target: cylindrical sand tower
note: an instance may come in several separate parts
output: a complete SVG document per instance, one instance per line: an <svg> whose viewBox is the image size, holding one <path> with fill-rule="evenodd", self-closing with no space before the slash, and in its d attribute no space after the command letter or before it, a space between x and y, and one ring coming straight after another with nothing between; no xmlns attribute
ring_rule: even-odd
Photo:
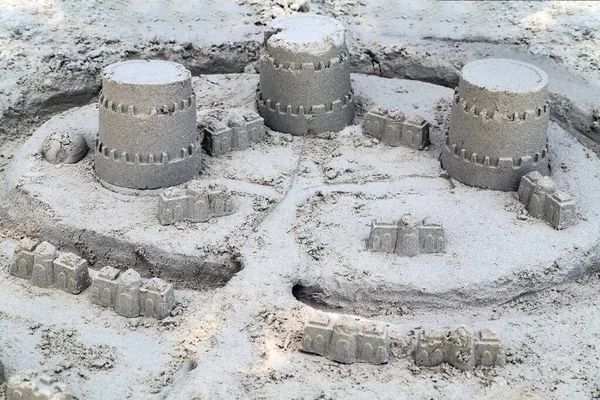
<svg viewBox="0 0 600 400"><path fill-rule="evenodd" d="M449 131L442 152L442 164L452 178L469 185L487 189L507 191L516 190L522 176L534 170L546 175L549 173L547 146L547 132L549 116L549 108L547 100L547 89L548 79L546 73L537 67L520 61L505 59L484 59L468 63L462 69L458 87L455 91Z"/></svg>
<svg viewBox="0 0 600 400"><path fill-rule="evenodd" d="M99 128L95 153L95 169L98 176L108 183L129 188L148 189L172 186L192 179L198 175L201 161L196 125L196 104L191 82L191 73L182 65L170 62L134 60L116 63L105 68L102 80L103 86L99 101Z"/></svg>
<svg viewBox="0 0 600 400"><path fill-rule="evenodd" d="M306 14L296 14L276 19L266 32L260 58L260 86L258 96L258 109L267 126L278 131L299 135L327 132L338 132L351 123L354 117L354 106L351 87L349 58L345 42L345 29L340 23L333 19L321 16Z"/></svg>

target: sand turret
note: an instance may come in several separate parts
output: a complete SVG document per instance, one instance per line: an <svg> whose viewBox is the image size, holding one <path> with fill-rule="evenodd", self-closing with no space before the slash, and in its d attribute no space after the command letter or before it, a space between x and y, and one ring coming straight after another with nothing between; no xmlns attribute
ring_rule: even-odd
<svg viewBox="0 0 600 400"><path fill-rule="evenodd" d="M468 185L488 189L508 191L516 190L521 177L532 171L538 171L544 175L549 174L547 146L547 132L549 116L547 97L548 78L545 72L534 66L520 61L505 59L483 59L466 64L462 69L458 87L455 92L449 131L442 153L442 165L453 178Z"/></svg>

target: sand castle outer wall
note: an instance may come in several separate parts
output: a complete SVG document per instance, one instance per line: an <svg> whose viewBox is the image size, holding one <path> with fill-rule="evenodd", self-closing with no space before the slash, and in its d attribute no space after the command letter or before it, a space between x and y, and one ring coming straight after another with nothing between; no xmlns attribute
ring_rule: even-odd
<svg viewBox="0 0 600 400"><path fill-rule="evenodd" d="M95 147L95 171L103 180L118 186L143 189L173 186L196 177L200 167L200 155L196 127L196 103L191 84L191 73L179 64L163 61L144 61L138 60L117 63L109 66L104 70L102 91L99 100L99 132ZM147 73L161 75L162 79L156 77L148 80L131 78L137 68L142 68L140 74Z"/></svg>
<svg viewBox="0 0 600 400"><path fill-rule="evenodd" d="M462 71L458 87L455 91L449 132L442 153L442 164L453 178L468 185L489 189L508 191L517 189L520 178L531 171L538 171L543 174L548 174L547 132L549 117L549 108L547 100L547 75L537 67L514 60L486 59L466 64ZM479 77L481 72L489 68L503 69L506 74L513 72L518 75L519 71L531 71L527 77L514 76L515 85L502 88L502 81L495 88L490 80Z"/></svg>
<svg viewBox="0 0 600 400"><path fill-rule="evenodd" d="M354 117L354 108L350 78L350 63L345 43L345 29L340 23L330 18L313 15L296 15L277 19L266 33L260 57L260 89L258 95L258 109L267 126L275 130L300 135L340 130L351 123ZM292 41L285 33L301 35L303 29L310 29L311 24L323 26L324 32L313 35L305 41Z"/></svg>

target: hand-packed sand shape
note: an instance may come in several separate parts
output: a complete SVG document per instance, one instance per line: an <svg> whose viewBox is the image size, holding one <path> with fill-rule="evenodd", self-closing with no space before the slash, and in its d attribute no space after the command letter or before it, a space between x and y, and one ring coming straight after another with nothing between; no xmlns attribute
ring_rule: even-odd
<svg viewBox="0 0 600 400"><path fill-rule="evenodd" d="M95 146L95 171L106 182L119 186L138 189L147 189L173 186L190 180L198 175L201 161L196 124L196 103L191 82L191 73L180 64L156 60L149 61L135 60L116 63L105 68L102 80L103 85L98 104L99 110L99 131Z"/></svg>
<svg viewBox="0 0 600 400"><path fill-rule="evenodd" d="M389 146L402 146L420 150L429 144L429 123L419 116L415 115L406 121L404 115L401 111L396 109L388 110L377 107L366 114L363 126L363 132L372 136L378 139Z"/></svg>
<svg viewBox="0 0 600 400"><path fill-rule="evenodd" d="M328 132L337 132L353 122L354 114L354 106L350 78L350 64L345 42L345 30L342 24L331 18L315 15L296 14L276 19L265 33L260 59L260 84L257 102L258 109L267 126L277 131L299 135Z"/></svg>
<svg viewBox="0 0 600 400"><path fill-rule="evenodd" d="M520 183L518 191L519 200L526 206L530 215L536 218L545 220L557 230L563 229L573 224L575 217L575 202L570 195L554 188L554 183L551 178L542 176L539 172L535 171L522 177Z"/></svg>
<svg viewBox="0 0 600 400"><path fill-rule="evenodd" d="M153 278L144 283L139 273L131 269L122 273L117 269L107 265L101 269L93 281L92 288L92 303L105 307L112 307L118 315L130 318L144 316L159 319L167 317L175 306L175 299L172 285L158 278Z"/></svg>
<svg viewBox="0 0 600 400"><path fill-rule="evenodd" d="M266 131L263 118L253 111L248 109L231 109L227 110L216 109L202 112L198 116L199 126L203 133L203 137L202 146L206 152L212 156L219 156L231 151L248 149L252 143L256 143L262 141L266 136Z"/></svg>
<svg viewBox="0 0 600 400"><path fill-rule="evenodd" d="M549 114L547 95L548 78L545 72L534 66L520 61L504 59L483 59L466 64L462 69L458 87L455 92L449 130L442 152L442 164L452 178L468 185L495 190L512 191L517 189L520 178L529 172L537 171L544 175L548 175L547 133Z"/></svg>
<svg viewBox="0 0 600 400"><path fill-rule="evenodd" d="M445 251L445 232L442 223L435 218L429 217L424 219L422 225L418 225L416 219L409 214L404 214L399 221L387 220L373 220L367 246L370 251L393 253L411 257L423 253L441 253Z"/></svg>
<svg viewBox="0 0 600 400"><path fill-rule="evenodd" d="M215 217L219 217L229 215L234 212L234 206L230 191L226 186L214 183L204 185L198 181L192 181L185 190L178 188L168 188L159 195L158 204L158 218L161 225L167 225L182 221L197 222L205 222Z"/></svg>
<svg viewBox="0 0 600 400"><path fill-rule="evenodd" d="M377 364L387 363L389 356L389 339L387 327L384 323L358 319L344 315L338 315L315 312L305 326L304 331L301 350L305 352L317 354L341 363L348 363L361 362Z"/></svg>
<svg viewBox="0 0 600 400"><path fill-rule="evenodd" d="M45 374L29 371L12 377L7 381L6 396L7 400L69 400L74 398L68 393L66 385L60 382L54 377Z"/></svg>
<svg viewBox="0 0 600 400"><path fill-rule="evenodd" d="M69 253L58 252L54 246L48 242L39 243L25 237L16 248L14 254L13 262L11 266L10 273L15 276L30 280L32 285L45 288L51 287L55 287L72 294L78 294L88 287L90 283L87 260L83 259L75 254Z"/></svg>
<svg viewBox="0 0 600 400"><path fill-rule="evenodd" d="M415 362L417 366L433 367L445 362L461 370L471 370L477 366L503 366L505 362L505 352L499 337L493 332L487 329L480 332L474 337L473 333L463 328L459 328L455 332L446 333L436 330L427 331L423 330L420 333L415 354Z"/></svg>

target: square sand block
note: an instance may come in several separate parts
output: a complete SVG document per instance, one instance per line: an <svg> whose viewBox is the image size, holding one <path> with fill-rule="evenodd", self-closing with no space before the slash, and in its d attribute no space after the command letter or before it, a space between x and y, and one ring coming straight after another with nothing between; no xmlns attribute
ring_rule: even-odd
<svg viewBox="0 0 600 400"><path fill-rule="evenodd" d="M54 281L53 263L58 254L55 247L48 242L45 241L36 247L34 254L34 264L31 276L31 284L40 287L47 288L53 285Z"/></svg>
<svg viewBox="0 0 600 400"><path fill-rule="evenodd" d="M326 356L327 349L331 339L333 328L334 319L329 314L323 313L314 313L311 318L305 326L303 336L301 350L305 352L317 354L322 356Z"/></svg>
<svg viewBox="0 0 600 400"><path fill-rule="evenodd" d="M162 319L170 315L171 310L175 307L175 299L172 285L159 278L151 278L148 282L144 283L140 289L140 301L141 315L157 319Z"/></svg>
<svg viewBox="0 0 600 400"><path fill-rule="evenodd" d="M88 267L88 261L72 253L60 253L53 263L54 275L54 285L58 288L72 294L78 294L88 287L90 282Z"/></svg>
<svg viewBox="0 0 600 400"><path fill-rule="evenodd" d="M39 242L28 238L24 238L19 243L15 249L13 258L13 262L11 265L10 273L13 275L23 279L30 279L34 263L34 251Z"/></svg>
<svg viewBox="0 0 600 400"><path fill-rule="evenodd" d="M142 282L140 274L132 269L128 269L117 278L118 282L117 295L114 307L116 313L125 317L132 318L140 316L140 289Z"/></svg>
<svg viewBox="0 0 600 400"><path fill-rule="evenodd" d="M92 287L92 297L91 299L92 303L105 307L114 307L117 295L118 287L118 281L117 279L120 273L119 269L109 266L104 266L93 280Z"/></svg>

